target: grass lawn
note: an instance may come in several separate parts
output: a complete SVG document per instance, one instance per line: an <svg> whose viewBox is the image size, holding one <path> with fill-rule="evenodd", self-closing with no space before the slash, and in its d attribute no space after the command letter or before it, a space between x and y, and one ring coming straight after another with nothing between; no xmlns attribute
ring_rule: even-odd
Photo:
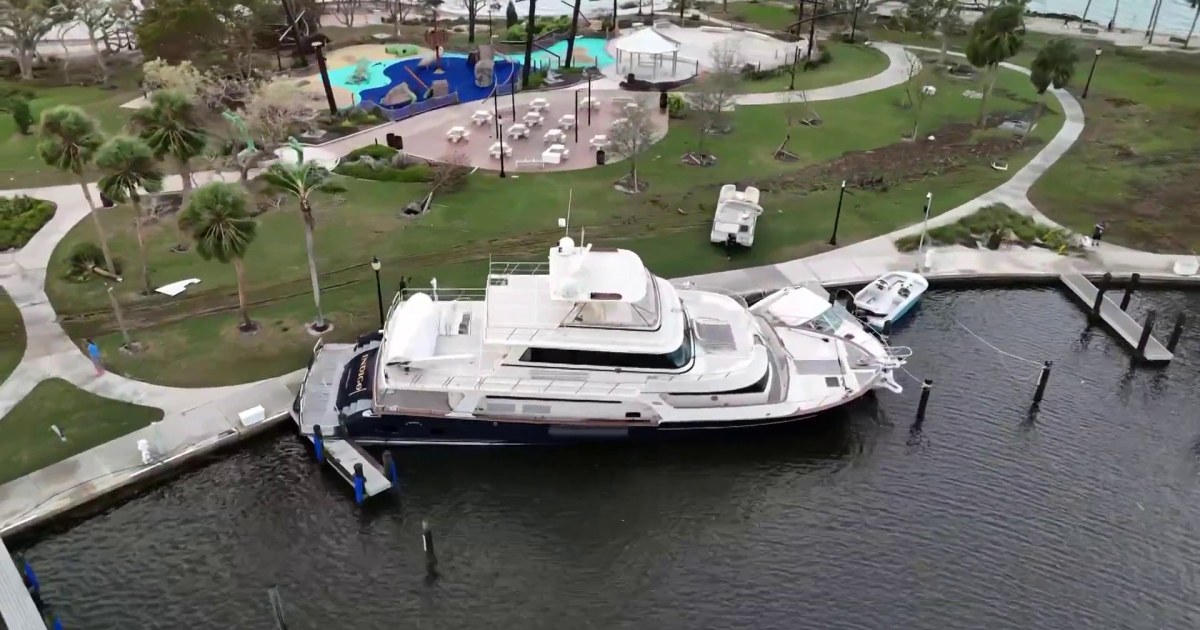
<svg viewBox="0 0 1200 630"><path fill-rule="evenodd" d="M568 173L528 174L503 180L488 172L476 173L465 190L436 198L433 212L416 220L398 218L398 207L423 193L423 185L355 182L341 203L321 202L317 207L317 245L326 312L338 327L328 339L348 340L377 324L373 278L367 263L373 254L381 257L386 297L404 274L423 287L435 276L442 287L481 285L487 259L538 260L561 232L554 226L573 193L572 226L586 227L589 242L637 248L653 271L669 277L777 262L824 250L832 227L836 191L789 187L786 177L808 166L825 163L849 151L869 150L894 143L911 128L911 114L898 106L904 91L899 87L838 102L816 104L826 125L786 129L785 106L740 107L736 113L734 134L706 139L705 148L718 156L719 164L707 169L679 165L679 155L696 147L697 134L685 120L638 159L640 176L651 183L648 191L633 198L614 191L611 183L628 169L627 163ZM169 226L151 227L148 240L157 284L194 276L203 280L182 303L162 297L142 298L132 291L138 284L129 210L118 210L104 214L115 250L131 271L121 297L136 337L150 348L133 358L115 351L118 341L100 284L73 285L60 280L62 258L73 243L91 238L91 225L81 222L56 250L48 280L48 292L73 336L95 335L118 372L160 383L194 386L237 383L281 374L302 366L315 340L302 327L313 318L299 218L292 210L272 211L261 218L260 236L246 260L251 299L269 302L251 307L252 314L265 328L248 338L234 331L235 315L227 310L204 316L212 308L226 309L235 303L233 272L226 266L167 251L174 238ZM1008 175L978 163L896 184L886 192L854 191L844 205L838 242L846 244L917 221L925 192L935 193L934 213L947 210L1001 183ZM730 182L754 183L763 188L764 226L752 251L728 260L723 249L709 246L707 234L719 185ZM979 105L948 88L926 102L923 130L973 119ZM1022 100L1032 96L1026 78L1006 71L999 84ZM802 160L789 164L773 160L772 151L789 131L794 136L790 147ZM1034 136L1048 138L1060 127L1061 116L1049 112ZM1002 95L994 100L994 110L1020 110L1029 104ZM1019 167L1037 149L1035 143L1010 157L1010 169ZM958 93L970 86L954 80Z"/></svg>
<svg viewBox="0 0 1200 630"><path fill-rule="evenodd" d="M797 13L796 9L773 4L754 2L727 2L723 11L720 4L714 3L704 9L705 13L717 19L757 26L767 30L784 31L797 20ZM811 15L811 9L806 8L805 15Z"/></svg>
<svg viewBox="0 0 1200 630"><path fill-rule="evenodd" d="M84 391L61 379L50 379L39 384L5 416L0 421L0 485L65 459L143 427L162 418L161 410L103 398ZM56 424L69 440L62 443L50 428Z"/></svg>
<svg viewBox="0 0 1200 630"><path fill-rule="evenodd" d="M888 66L888 57L882 52L870 46L828 42L818 44L832 54L832 61L819 67L806 71L800 66L796 68L794 89L805 90L836 85L870 77L886 70ZM738 92L771 92L786 91L793 87L790 73L785 71L778 75L760 80L743 80Z"/></svg>
<svg viewBox="0 0 1200 630"><path fill-rule="evenodd" d="M26 136L19 133L9 114L0 114L0 190L6 189L53 185L72 182L72 178L64 173L45 164L36 153L36 127L42 111L58 105L72 105L80 107L97 120L104 131L111 134L120 131L127 121L132 110L119 107L140 95L134 86L135 80L128 76L113 78L117 88L108 90L95 86L44 87L37 81L26 83L5 80L0 82L0 88L11 87L32 90L36 99L31 103L35 120L31 135Z"/></svg>
<svg viewBox="0 0 1200 630"><path fill-rule="evenodd" d="M4 290L0 288L0 384L6 379L20 362L25 350L26 340L22 319L16 306Z"/></svg>

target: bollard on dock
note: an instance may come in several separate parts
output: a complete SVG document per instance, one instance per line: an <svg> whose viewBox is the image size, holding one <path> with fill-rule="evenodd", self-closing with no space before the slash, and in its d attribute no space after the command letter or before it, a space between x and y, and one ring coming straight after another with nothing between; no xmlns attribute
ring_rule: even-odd
<svg viewBox="0 0 1200 630"><path fill-rule="evenodd" d="M427 572L432 573L435 571L437 563L432 531L429 525L428 521L422 520L422 537L427 569Z"/></svg>
<svg viewBox="0 0 1200 630"><path fill-rule="evenodd" d="M57 616L54 616L52 623L52 630L63 630L63 626L61 622Z"/></svg>
<svg viewBox="0 0 1200 630"><path fill-rule="evenodd" d="M1042 401L1051 371L1052 365L1052 361L1045 361L1040 375L1037 384L1033 400L1034 404L1038 404Z"/></svg>
<svg viewBox="0 0 1200 630"><path fill-rule="evenodd" d="M1136 357L1143 360L1146 358L1145 351L1152 334L1153 327L1156 319L1156 310L1150 310L1147 314L1145 322L1143 326L1143 330L1136 349Z"/></svg>
<svg viewBox="0 0 1200 630"><path fill-rule="evenodd" d="M921 392L916 416L918 421L922 421L924 419L929 398L933 383L933 379L925 379L922 384Z"/></svg>
<svg viewBox="0 0 1200 630"><path fill-rule="evenodd" d="M318 463L323 463L324 456L323 432L320 425L315 425L313 428L313 440L315 457Z"/></svg>
<svg viewBox="0 0 1200 630"><path fill-rule="evenodd" d="M885 339L891 335L893 326L893 322L889 319L884 321L881 330L881 334Z"/></svg>
<svg viewBox="0 0 1200 630"><path fill-rule="evenodd" d="M1167 350L1173 354L1175 351L1187 322L1187 316L1186 312L1180 312L1176 319L1174 327L1168 341Z"/></svg>
<svg viewBox="0 0 1200 630"><path fill-rule="evenodd" d="M385 474L390 482L393 489L399 491L400 487L398 475L398 470L394 460L393 453L389 450L385 450L382 456L382 463Z"/></svg>
<svg viewBox="0 0 1200 630"><path fill-rule="evenodd" d="M30 593L36 596L40 594L40 582L33 568L26 558L21 557L22 571L25 584Z"/></svg>
<svg viewBox="0 0 1200 630"><path fill-rule="evenodd" d="M1104 295L1110 286L1112 278L1111 272L1105 272L1097 286L1097 294L1092 309L1091 315L1095 318L1100 318Z"/></svg>
<svg viewBox="0 0 1200 630"><path fill-rule="evenodd" d="M366 497L365 488L365 477L362 463L355 463L353 469L353 481L356 504L361 505L364 503Z"/></svg>
<svg viewBox="0 0 1200 630"><path fill-rule="evenodd" d="M1139 286L1141 274L1136 272L1132 274L1130 282L1126 287L1120 306L1121 311L1126 311L1132 296Z"/></svg>

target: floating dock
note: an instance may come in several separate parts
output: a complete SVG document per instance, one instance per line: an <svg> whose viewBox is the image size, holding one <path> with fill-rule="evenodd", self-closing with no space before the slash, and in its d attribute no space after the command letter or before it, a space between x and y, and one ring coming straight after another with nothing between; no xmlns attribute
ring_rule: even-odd
<svg viewBox="0 0 1200 630"><path fill-rule="evenodd" d="M392 489L392 483L384 473L380 464L357 444L343 435L335 405L339 379L343 368L355 354L355 346L350 344L324 344L319 341L314 350L314 358L300 390L300 412L296 419L301 433L320 450L336 472L354 486L356 466L361 467L364 478L364 492L367 497L372 497ZM319 446L315 445L318 438L323 443Z"/></svg>
<svg viewBox="0 0 1200 630"><path fill-rule="evenodd" d="M1137 322L1106 295L1100 300L1098 312L1093 314L1100 289L1084 276L1076 272L1062 273L1059 278L1069 291L1082 301L1090 316L1094 316L1107 325L1123 341L1136 352L1139 348L1144 331L1143 325ZM1167 363L1173 358L1173 354L1150 334L1139 358L1149 363Z"/></svg>
<svg viewBox="0 0 1200 630"><path fill-rule="evenodd" d="M46 623L34 602L13 559L4 543L0 539L0 620L0 626L9 630L45 630Z"/></svg>

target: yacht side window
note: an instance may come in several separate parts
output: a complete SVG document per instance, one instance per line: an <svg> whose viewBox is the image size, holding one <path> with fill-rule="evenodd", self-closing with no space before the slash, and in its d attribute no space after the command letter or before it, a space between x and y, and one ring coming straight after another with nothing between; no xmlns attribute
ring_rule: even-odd
<svg viewBox="0 0 1200 630"><path fill-rule="evenodd" d="M851 316L840 304L835 304L802 326L818 332L828 334L833 334Z"/></svg>

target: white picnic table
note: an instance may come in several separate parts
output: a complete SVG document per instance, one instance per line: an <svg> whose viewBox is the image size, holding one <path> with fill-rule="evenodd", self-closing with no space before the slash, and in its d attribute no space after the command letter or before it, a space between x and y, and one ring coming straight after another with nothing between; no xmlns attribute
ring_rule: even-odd
<svg viewBox="0 0 1200 630"><path fill-rule="evenodd" d="M542 153L542 159L544 163L553 164L559 164L566 160L569 156L570 152L568 148L561 144L553 144Z"/></svg>
<svg viewBox="0 0 1200 630"><path fill-rule="evenodd" d="M589 141L590 147L594 150L603 149L607 148L611 144L606 135L600 134L592 137Z"/></svg>
<svg viewBox="0 0 1200 630"><path fill-rule="evenodd" d="M500 159L502 150L505 157L512 157L512 147L508 144L503 144L496 142L489 147L489 153L493 159Z"/></svg>
<svg viewBox="0 0 1200 630"><path fill-rule="evenodd" d="M594 97L586 97L581 100L581 106L585 108L590 108L594 110L598 110L602 104L601 99Z"/></svg>
<svg viewBox="0 0 1200 630"><path fill-rule="evenodd" d="M641 108L639 104L635 102L629 102L624 105L623 108L625 112L630 112L640 110Z"/></svg>
<svg viewBox="0 0 1200 630"><path fill-rule="evenodd" d="M529 105L530 109L535 112L543 112L549 108L549 103L547 99L538 97L532 100Z"/></svg>
<svg viewBox="0 0 1200 630"><path fill-rule="evenodd" d="M453 126L447 130L446 135L449 142L456 143L463 141L468 141L470 133L465 127L459 126Z"/></svg>
<svg viewBox="0 0 1200 630"><path fill-rule="evenodd" d="M567 114L560 117L558 121L558 126L566 130L573 129L576 124L576 118L574 114Z"/></svg>
<svg viewBox="0 0 1200 630"><path fill-rule="evenodd" d="M526 138L529 136L530 130L528 126L520 123L517 123L510 126L505 133L509 138L515 139Z"/></svg>
<svg viewBox="0 0 1200 630"><path fill-rule="evenodd" d="M634 103L634 100L630 97L613 97L611 100L612 105L614 110L623 111L626 105Z"/></svg>
<svg viewBox="0 0 1200 630"><path fill-rule="evenodd" d="M561 144L565 138L565 133L562 129L556 128L552 128L545 132L543 139L546 144Z"/></svg>
<svg viewBox="0 0 1200 630"><path fill-rule="evenodd" d="M477 110L470 116L470 121L476 126L483 126L493 122L493 113L488 110Z"/></svg>
<svg viewBox="0 0 1200 630"><path fill-rule="evenodd" d="M523 122L530 127L543 125L544 120L544 116L536 111L531 111L526 113L522 119Z"/></svg>

